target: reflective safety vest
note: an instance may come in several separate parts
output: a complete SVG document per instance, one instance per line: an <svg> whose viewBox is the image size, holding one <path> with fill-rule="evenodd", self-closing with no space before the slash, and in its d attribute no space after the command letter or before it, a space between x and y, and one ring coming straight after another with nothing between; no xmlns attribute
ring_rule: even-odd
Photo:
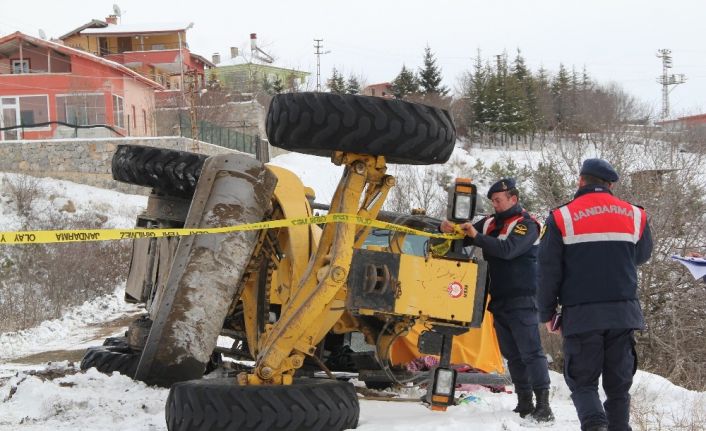
<svg viewBox="0 0 706 431"><path fill-rule="evenodd" d="M522 213L504 220L504 223L497 237L499 239L503 240L507 239L509 233L514 229L518 222L526 218L530 219L535 222L538 226L542 226L537 220L528 213L523 210ZM488 235L496 228L495 217L488 217L484 222L482 232L483 234ZM535 245L539 245L539 239L538 237L534 244Z"/></svg>
<svg viewBox="0 0 706 431"><path fill-rule="evenodd" d="M565 305L573 305L585 303L637 299L636 245L642 236L647 222L645 211L641 208L619 199L607 191L598 189L581 195L567 204L552 211L553 218L561 234L564 245L564 273L561 291L561 303Z"/></svg>
<svg viewBox="0 0 706 431"><path fill-rule="evenodd" d="M586 194L553 211L554 219L562 235L564 244L572 244L605 241L623 241L635 244L639 241L646 224L646 214L644 210L636 206L621 200L609 193L600 192Z"/></svg>

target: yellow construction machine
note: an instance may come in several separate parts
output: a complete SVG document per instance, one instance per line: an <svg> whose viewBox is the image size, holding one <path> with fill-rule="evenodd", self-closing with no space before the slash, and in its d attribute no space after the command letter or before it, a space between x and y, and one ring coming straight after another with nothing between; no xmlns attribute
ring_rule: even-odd
<svg viewBox="0 0 706 431"><path fill-rule="evenodd" d="M266 165L243 153L207 157L182 151L121 144L112 162L114 179L153 188L146 211L136 221L139 228L185 227L193 230L275 220L290 220L286 227L174 238L147 238L135 240L125 300L145 304L146 315L130 325L126 338L108 339L104 346L89 349L81 365L105 371L120 371L150 384L171 387L165 412L169 430L343 430L357 427L359 408L355 388L347 381L318 377L310 369L317 366L334 378L333 359L346 346L351 354L350 333L366 344L377 364L377 376L399 381L405 374L393 368L391 352L407 342L406 359L410 357L410 334L414 334L413 354L440 355L440 365L429 374L428 403L437 410L453 403L456 371L450 366L453 336L462 335L474 367L503 370L492 325L485 315L485 264L455 242L446 247L416 231L436 232L440 220L420 214L398 214L381 211L395 178L387 173L387 163L426 164L447 162L455 143L455 129L447 111L399 100L324 93L294 93L274 96L267 114L267 134L271 144L287 150L328 157L344 171L329 204L315 203L313 191L288 169ZM449 217L460 222L473 218L477 192L471 181L458 181L450 190ZM225 377L202 376L219 365L221 355L254 361L232 363L228 369L238 370ZM332 222L318 224L324 217L301 223L316 210L336 215ZM224 335L233 342L229 347L218 343ZM355 360L348 362L348 371L358 371ZM371 219L389 223L383 227L371 225Z"/></svg>

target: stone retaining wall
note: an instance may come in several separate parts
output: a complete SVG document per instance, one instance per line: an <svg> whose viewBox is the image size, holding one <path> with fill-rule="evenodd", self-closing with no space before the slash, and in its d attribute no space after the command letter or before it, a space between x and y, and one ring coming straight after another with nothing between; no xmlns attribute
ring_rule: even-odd
<svg viewBox="0 0 706 431"><path fill-rule="evenodd" d="M150 189L117 182L112 179L111 170L111 161L118 144L143 145L199 153L209 155L234 153L238 151L180 137L133 138L68 139L13 141L0 141L0 172L22 173L38 177L48 177L135 194L149 194Z"/></svg>

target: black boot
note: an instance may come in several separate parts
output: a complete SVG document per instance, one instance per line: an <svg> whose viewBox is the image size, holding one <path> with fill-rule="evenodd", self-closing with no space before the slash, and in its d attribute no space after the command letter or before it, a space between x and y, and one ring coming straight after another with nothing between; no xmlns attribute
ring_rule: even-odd
<svg viewBox="0 0 706 431"><path fill-rule="evenodd" d="M532 418L538 422L549 422L554 420L554 416L549 404L549 389L541 389L539 390L535 390L536 402L536 406L534 410L531 415Z"/></svg>
<svg viewBox="0 0 706 431"><path fill-rule="evenodd" d="M586 428L586 431L608 431L608 430L607 426L603 425L592 425L594 426L588 426L590 427Z"/></svg>
<svg viewBox="0 0 706 431"><path fill-rule="evenodd" d="M518 403L513 412L519 413L520 417L523 418L529 414L531 414L535 409L533 402L533 394L530 390L526 392L517 392Z"/></svg>

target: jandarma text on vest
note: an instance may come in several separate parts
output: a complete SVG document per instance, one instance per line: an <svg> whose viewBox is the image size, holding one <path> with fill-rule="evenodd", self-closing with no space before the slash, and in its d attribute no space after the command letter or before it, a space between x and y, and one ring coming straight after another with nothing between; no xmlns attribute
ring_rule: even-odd
<svg viewBox="0 0 706 431"><path fill-rule="evenodd" d="M573 214L573 221L577 221L583 218L591 216L598 215L606 213L612 213L621 215L632 218L633 216L633 212L631 209L625 208L615 205L601 205L581 210Z"/></svg>

